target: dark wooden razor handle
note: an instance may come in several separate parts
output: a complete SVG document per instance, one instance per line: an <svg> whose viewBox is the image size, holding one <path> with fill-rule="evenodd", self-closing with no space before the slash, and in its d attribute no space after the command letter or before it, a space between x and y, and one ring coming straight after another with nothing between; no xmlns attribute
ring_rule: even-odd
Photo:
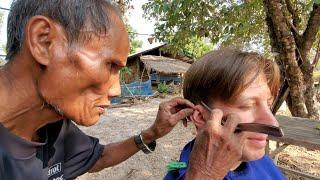
<svg viewBox="0 0 320 180"><path fill-rule="evenodd" d="M256 123L241 123L237 125L236 132L243 131L248 131L253 132L262 133L277 137L283 137L283 132L281 128L274 126L262 124Z"/></svg>

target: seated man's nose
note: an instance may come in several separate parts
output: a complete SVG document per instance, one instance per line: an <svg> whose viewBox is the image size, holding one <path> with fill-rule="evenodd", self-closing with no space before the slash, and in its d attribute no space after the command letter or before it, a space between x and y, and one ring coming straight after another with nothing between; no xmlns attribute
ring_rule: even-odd
<svg viewBox="0 0 320 180"><path fill-rule="evenodd" d="M266 124L268 125L277 126L278 128L279 124L277 120L269 108L265 108L267 109L263 109L260 113L259 111L259 116L258 116L256 124L257 123Z"/></svg>

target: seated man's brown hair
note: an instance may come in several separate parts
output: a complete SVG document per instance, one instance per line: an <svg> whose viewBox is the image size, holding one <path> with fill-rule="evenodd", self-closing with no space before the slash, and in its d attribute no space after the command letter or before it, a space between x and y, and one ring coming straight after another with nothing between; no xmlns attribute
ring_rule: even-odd
<svg viewBox="0 0 320 180"><path fill-rule="evenodd" d="M185 98L198 105L202 101L210 106L214 100L222 100L226 102L229 102L235 98L249 85L255 80L260 73L263 73L266 77L272 96L275 98L279 89L280 81L280 73L278 65L274 62L261 56L257 53L249 52L245 52L237 48L232 47L224 48L218 50L212 51L205 55L194 63L189 69L185 75L183 87L183 94Z"/></svg>

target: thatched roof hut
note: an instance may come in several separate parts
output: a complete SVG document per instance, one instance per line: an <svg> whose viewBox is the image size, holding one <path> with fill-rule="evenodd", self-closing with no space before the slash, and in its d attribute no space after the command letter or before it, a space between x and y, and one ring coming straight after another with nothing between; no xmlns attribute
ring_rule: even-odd
<svg viewBox="0 0 320 180"><path fill-rule="evenodd" d="M166 44L161 44L157 46L136 53L129 56L127 60L127 66L131 70L131 74L125 74L124 79L126 83L131 83L137 81L145 81L151 79L154 84L155 81L159 82L168 81L181 81L181 77L186 71L190 65L187 57L183 56L179 56L178 59L172 59L172 55L162 50L166 47Z"/></svg>
<svg viewBox="0 0 320 180"><path fill-rule="evenodd" d="M152 69L157 72L163 74L184 74L188 69L191 65L191 64L175 59L170 58L162 56L159 56L147 55L145 56L141 56L140 59L144 64L146 68L149 72Z"/></svg>

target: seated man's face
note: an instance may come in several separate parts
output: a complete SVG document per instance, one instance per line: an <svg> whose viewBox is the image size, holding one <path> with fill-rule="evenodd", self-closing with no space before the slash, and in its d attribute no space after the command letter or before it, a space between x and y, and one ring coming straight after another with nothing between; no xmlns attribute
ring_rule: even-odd
<svg viewBox="0 0 320 180"><path fill-rule="evenodd" d="M218 100L214 101L212 108L217 108L223 111L224 116L232 113L237 115L240 119L240 123L258 123L270 125L277 126L279 125L277 121L273 115L270 109L273 99L272 95L268 86L267 81L264 75L259 75L237 98L228 103L227 103L222 100ZM246 132L248 136L245 142L242 160L245 161L252 160L256 160L262 158L265 153L265 149L267 137L267 135L265 134L250 132ZM201 126L196 128L201 128Z"/></svg>

